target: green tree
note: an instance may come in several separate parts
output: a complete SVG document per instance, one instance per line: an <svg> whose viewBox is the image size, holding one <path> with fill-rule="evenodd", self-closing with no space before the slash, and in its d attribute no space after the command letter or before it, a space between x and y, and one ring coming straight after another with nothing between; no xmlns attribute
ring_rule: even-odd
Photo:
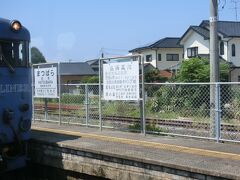
<svg viewBox="0 0 240 180"><path fill-rule="evenodd" d="M34 47L32 47L31 50L31 60L32 64L46 63L45 57L43 55L39 50L38 48Z"/></svg>
<svg viewBox="0 0 240 180"><path fill-rule="evenodd" d="M88 76L86 77L85 77L81 79L81 83L98 83L99 81L99 76Z"/></svg>
<svg viewBox="0 0 240 180"><path fill-rule="evenodd" d="M210 67L209 60L204 58L191 58L191 59L183 61L180 68L178 73L173 81L182 82L209 82L210 80ZM224 61L220 61L220 80L221 82L225 82L229 80L229 65Z"/></svg>

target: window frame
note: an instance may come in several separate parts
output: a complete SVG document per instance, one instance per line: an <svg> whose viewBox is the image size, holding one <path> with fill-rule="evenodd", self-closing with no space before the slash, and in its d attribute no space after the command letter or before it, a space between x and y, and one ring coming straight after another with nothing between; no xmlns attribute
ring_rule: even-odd
<svg viewBox="0 0 240 180"><path fill-rule="evenodd" d="M166 61L175 61L179 61L179 54L166 54ZM173 57L177 57L177 60L175 58ZM172 58L169 58L170 57Z"/></svg>
<svg viewBox="0 0 240 180"><path fill-rule="evenodd" d="M224 42L222 40L220 43L220 49L219 47L220 53L220 55L224 55Z"/></svg>
<svg viewBox="0 0 240 180"><path fill-rule="evenodd" d="M152 62L152 54L148 54L147 56L146 54L146 62Z"/></svg>
<svg viewBox="0 0 240 180"><path fill-rule="evenodd" d="M191 48L187 48L187 56L188 58L197 57L198 55L198 47L189 47ZM190 54L189 52L190 50Z"/></svg>
<svg viewBox="0 0 240 180"><path fill-rule="evenodd" d="M235 57L236 55L236 48L235 44L232 44L231 47L231 53L232 57Z"/></svg>
<svg viewBox="0 0 240 180"><path fill-rule="evenodd" d="M158 60L158 61L162 61L162 54L160 53L158 53L158 58L157 56Z"/></svg>

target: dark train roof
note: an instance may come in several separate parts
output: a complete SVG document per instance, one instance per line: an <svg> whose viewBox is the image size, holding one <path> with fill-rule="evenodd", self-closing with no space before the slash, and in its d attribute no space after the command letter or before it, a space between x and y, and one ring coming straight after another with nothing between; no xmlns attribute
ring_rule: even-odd
<svg viewBox="0 0 240 180"><path fill-rule="evenodd" d="M15 40L23 40L30 41L30 34L28 30L23 26L22 27L19 31L15 31L11 30L11 29L10 25L12 21L6 19L0 18L0 39L2 40L6 40L10 39Z"/></svg>

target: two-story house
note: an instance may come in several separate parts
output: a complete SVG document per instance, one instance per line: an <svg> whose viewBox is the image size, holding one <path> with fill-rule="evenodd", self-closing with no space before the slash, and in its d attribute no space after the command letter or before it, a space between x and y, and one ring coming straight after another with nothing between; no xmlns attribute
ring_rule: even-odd
<svg viewBox="0 0 240 180"><path fill-rule="evenodd" d="M179 64L180 64L183 58L183 49L182 45L178 44L180 38L170 37L166 37L148 45L136 48L129 51L130 53L135 54L143 54L145 63L149 63L160 70L165 70L167 69L172 70L177 69L178 65Z"/></svg>
<svg viewBox="0 0 240 180"><path fill-rule="evenodd" d="M224 21L218 21L217 32L218 30L219 44L219 54L220 58L226 61L231 64L230 77L231 81L240 81L240 22ZM199 26L190 26L180 39L179 42L183 47L184 55L184 60L192 57L200 56L209 57L210 41L209 35L210 31L209 21L202 21Z"/></svg>

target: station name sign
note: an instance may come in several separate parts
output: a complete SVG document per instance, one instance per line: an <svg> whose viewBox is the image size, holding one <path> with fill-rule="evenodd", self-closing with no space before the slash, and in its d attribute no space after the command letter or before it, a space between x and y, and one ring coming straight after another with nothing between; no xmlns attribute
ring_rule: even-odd
<svg viewBox="0 0 240 180"><path fill-rule="evenodd" d="M129 62L116 62L105 64L103 64L103 99L106 100L139 100L139 62L137 61L131 61Z"/></svg>
<svg viewBox="0 0 240 180"><path fill-rule="evenodd" d="M55 67L43 68L39 67L41 68L35 68L34 71L35 92L35 97L48 98L57 98L58 96L57 76L57 68Z"/></svg>

